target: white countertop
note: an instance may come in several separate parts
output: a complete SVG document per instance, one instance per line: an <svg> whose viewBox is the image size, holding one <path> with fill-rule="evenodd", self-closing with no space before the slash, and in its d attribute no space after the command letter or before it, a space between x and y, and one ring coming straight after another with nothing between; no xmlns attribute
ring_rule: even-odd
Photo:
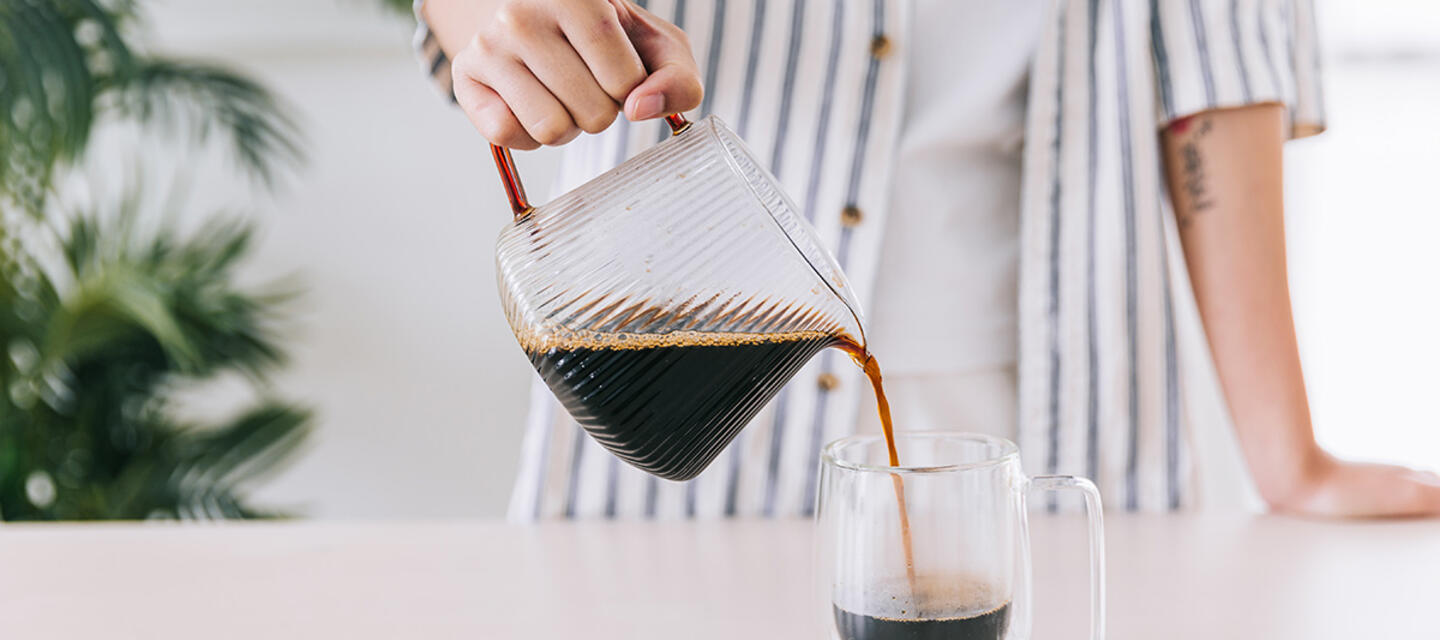
<svg viewBox="0 0 1440 640"><path fill-rule="evenodd" d="M428 523L253 523L202 525L85 524L0 526L0 638L584 638L593 640L651 638L820 638L810 574L810 522L598 523L525 526L461 521ZM1440 522L1325 523L1264 516L1112 516L1107 519L1111 638L1320 640L1330 638L1440 638ZM1033 518L1037 640L1085 638L1086 597L1081 523L1070 518Z"/></svg>

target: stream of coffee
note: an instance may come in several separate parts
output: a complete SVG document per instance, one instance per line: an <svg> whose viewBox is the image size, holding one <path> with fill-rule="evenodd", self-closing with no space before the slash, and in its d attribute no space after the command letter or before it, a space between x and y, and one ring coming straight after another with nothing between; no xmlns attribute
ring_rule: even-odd
<svg viewBox="0 0 1440 640"><path fill-rule="evenodd" d="M893 423L889 405L883 386L883 376L877 359L863 347L849 339L843 339L837 346L848 354L864 371L870 382L874 392L883 434L886 441L889 467L898 467L900 463L895 440ZM900 474L892 472L891 477L898 510L907 580L913 593L917 592L913 549L903 480Z"/></svg>
<svg viewBox="0 0 1440 640"><path fill-rule="evenodd" d="M677 332L656 335L576 332L561 336L521 336L521 343L541 377L575 420L613 454L650 473L671 480L687 480L699 474L780 389L813 355L831 345L843 350L864 370L874 390L891 467L900 466L892 421L878 360L854 339L816 331L798 331L754 334ZM891 473L898 509L907 578L912 586L916 576L902 475ZM693 393L697 388L708 391L699 401Z"/></svg>

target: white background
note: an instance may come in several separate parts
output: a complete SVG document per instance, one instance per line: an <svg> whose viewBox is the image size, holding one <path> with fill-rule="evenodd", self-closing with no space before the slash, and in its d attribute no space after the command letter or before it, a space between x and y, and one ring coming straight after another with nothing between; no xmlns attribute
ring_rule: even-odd
<svg viewBox="0 0 1440 640"><path fill-rule="evenodd" d="M509 215L485 146L460 115L434 95L411 56L407 21L379 11L370 0L167 0L149 4L156 40L165 51L220 60L249 72L287 99L308 136L309 164L276 195L266 195L221 163L141 157L172 183L189 185L182 216L198 220L213 207L248 211L263 227L263 242L246 278L262 281L289 274L305 285L290 333L294 359L273 390L317 409L317 432L300 462L255 493L262 503L295 507L312 517L381 517L497 516L503 513L516 463L530 372L499 311L494 280L493 241ZM1440 468L1440 423L1430 401L1440 394L1440 301L1440 209L1436 197L1440 161L1440 7L1429 0L1321 1L1319 19L1327 42L1327 95L1332 131L1289 146L1287 171L1292 275L1303 352L1320 441L1339 454ZM529 193L542 201L555 167L554 151L521 156ZM197 413L222 413L243 396L237 384L197 394ZM127 176L137 152L117 143L118 152L95 162L102 177Z"/></svg>

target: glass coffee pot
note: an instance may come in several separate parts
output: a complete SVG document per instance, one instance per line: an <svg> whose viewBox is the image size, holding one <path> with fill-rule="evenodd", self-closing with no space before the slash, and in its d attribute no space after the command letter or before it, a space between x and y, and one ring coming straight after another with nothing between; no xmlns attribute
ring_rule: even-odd
<svg viewBox="0 0 1440 640"><path fill-rule="evenodd" d="M860 307L844 274L777 183L733 132L712 115L692 125L678 114L666 117L674 136L548 204L529 205L507 149L491 146L516 218L502 231L497 248L497 269L503 309L511 327L533 365L573 418L610 452L638 468L667 479L684 480L697 476L810 358L829 345L864 351Z"/></svg>

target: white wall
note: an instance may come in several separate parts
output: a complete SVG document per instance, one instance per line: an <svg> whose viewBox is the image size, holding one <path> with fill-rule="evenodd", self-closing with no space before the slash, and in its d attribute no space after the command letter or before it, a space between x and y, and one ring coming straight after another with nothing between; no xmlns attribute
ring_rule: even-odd
<svg viewBox="0 0 1440 640"><path fill-rule="evenodd" d="M1321 27L1329 55L1325 69L1330 131L1316 138L1292 144L1287 156L1287 194L1292 292L1318 439L1331 450L1357 458L1394 461L1440 471L1440 419L1431 401L1440 391L1440 334L1436 334L1440 310L1440 203L1434 191L1440 176L1440 119L1440 5L1429 0L1374 0L1367 2L1332 0L1321 4Z"/></svg>
<svg viewBox="0 0 1440 640"><path fill-rule="evenodd" d="M502 514L515 468L531 372L498 307L493 262L494 241L510 214L486 147L462 116L424 82L411 52L408 20L379 11L372 0L170 0L151 7L156 36L165 51L218 59L250 72L294 105L308 139L309 162L296 179L272 199L232 172L195 170L189 214L204 212L204 202L231 204L254 210L264 239L251 275L257 280L290 273L305 285L292 341L294 359L277 386L277 392L313 405L318 412L318 432L300 462L257 493L259 502L297 506L317 517L417 517ZM543 197L553 171L551 158L522 154L530 193ZM233 388L205 396L217 404L233 404Z"/></svg>
<svg viewBox="0 0 1440 640"><path fill-rule="evenodd" d="M192 201L250 205L266 232L252 275L257 279L294 272L305 282L292 363L278 391L313 404L319 412L319 432L303 460L257 494L270 503L298 505L318 517L494 516L503 513L517 454L530 372L498 309L492 262L493 240L509 214L482 140L420 80L403 20L378 12L368 0L171 0L152 6L156 36L168 51L218 58L252 72L294 104L309 136L310 165L279 197L256 196L248 183L217 171L197 171ZM1328 68L1332 132L1292 146L1287 157L1295 294L1320 439L1340 453L1440 468L1440 430L1428 400L1439 388L1435 277L1440 271L1440 218L1433 192L1440 135L1440 50L1434 49L1437 11L1428 0L1391 0L1369 3L1323 2L1320 17L1334 46ZM554 154L522 154L530 194L545 195L553 172Z"/></svg>

